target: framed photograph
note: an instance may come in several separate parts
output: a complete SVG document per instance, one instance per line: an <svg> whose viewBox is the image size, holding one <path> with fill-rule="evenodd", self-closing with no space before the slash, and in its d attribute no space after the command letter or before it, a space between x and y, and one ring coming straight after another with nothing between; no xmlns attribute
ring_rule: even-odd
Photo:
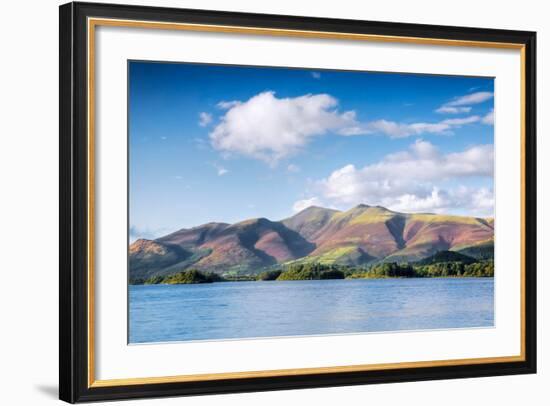
<svg viewBox="0 0 550 406"><path fill-rule="evenodd" d="M70 402L301 388L532 373L536 372L536 246L535 33L530 32L69 2L60 7L60 399Z"/></svg>

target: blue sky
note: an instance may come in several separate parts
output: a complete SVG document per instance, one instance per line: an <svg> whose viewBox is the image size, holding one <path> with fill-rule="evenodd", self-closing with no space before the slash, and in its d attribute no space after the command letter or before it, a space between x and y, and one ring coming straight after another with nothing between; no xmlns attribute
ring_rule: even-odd
<svg viewBox="0 0 550 406"><path fill-rule="evenodd" d="M285 218L310 205L316 205L346 210L360 203L383 206L403 212L432 212L482 216L493 216L493 78L488 78L276 68L142 62L132 61L129 65L129 124L130 238L153 238L181 228L188 228L212 221L233 222L255 217L265 217L275 220Z"/></svg>

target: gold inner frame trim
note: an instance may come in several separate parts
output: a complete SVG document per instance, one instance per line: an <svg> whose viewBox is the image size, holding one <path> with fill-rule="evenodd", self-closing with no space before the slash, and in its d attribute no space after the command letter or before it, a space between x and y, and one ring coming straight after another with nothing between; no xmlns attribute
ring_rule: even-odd
<svg viewBox="0 0 550 406"><path fill-rule="evenodd" d="M202 374L156 377L136 378L101 380L94 381L91 387L104 387L126 385L135 385L153 383L170 383L200 381L210 381L220 379L235 379L267 377L294 376L299 375L370 371L388 370L395 369L397 365L400 368L416 368L438 366L472 365L477 364L496 363L522 361L522 356L484 358L478 358L454 360L425 361L359 365L312 368L285 369L261 371L251 371L228 373Z"/></svg>
<svg viewBox="0 0 550 406"><path fill-rule="evenodd" d="M88 89L88 272L87 276L88 288L88 388L135 385L252 378L289 376L387 370L402 368L417 368L519 362L526 361L525 332L525 319L525 140L526 134L525 111L525 45L516 43L493 42L397 36L267 28L200 24L176 23L98 18L89 18L87 31L88 51L87 71ZM520 132L521 178L521 234L520 305L520 354L511 356L391 363L288 369L201 374L100 380L95 380L95 318L94 314L95 290L94 268L95 212L95 76L95 29L98 26L122 27L188 31L305 38L349 40L439 46L453 46L519 50L521 70Z"/></svg>

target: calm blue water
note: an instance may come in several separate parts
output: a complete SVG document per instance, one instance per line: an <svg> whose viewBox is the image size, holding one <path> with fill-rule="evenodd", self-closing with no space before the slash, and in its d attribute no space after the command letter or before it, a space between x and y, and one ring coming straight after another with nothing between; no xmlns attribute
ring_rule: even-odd
<svg viewBox="0 0 550 406"><path fill-rule="evenodd" d="M130 308L129 343L135 343L306 335L426 329L438 329L492 326L494 321L493 278L454 278L426 279L416 278L412 279L375 279L349 280L238 282L184 285L142 285L129 287Z"/></svg>

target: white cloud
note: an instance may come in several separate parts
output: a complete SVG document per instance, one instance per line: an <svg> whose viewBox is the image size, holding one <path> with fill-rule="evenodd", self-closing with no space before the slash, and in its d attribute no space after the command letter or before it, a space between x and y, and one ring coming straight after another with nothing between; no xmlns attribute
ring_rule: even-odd
<svg viewBox="0 0 550 406"><path fill-rule="evenodd" d="M453 114L468 113L471 111L472 107L466 106L462 107L458 107L446 106L444 105L435 110L437 113L446 114Z"/></svg>
<svg viewBox="0 0 550 406"><path fill-rule="evenodd" d="M459 210L464 214L466 214L483 217L490 217L494 216L494 195L492 190L488 188L474 188L463 186L461 186L447 190L441 190L437 187L433 187L431 193L422 197L412 194L403 195L397 198L397 203L392 206L393 210L408 212L424 212L447 213Z"/></svg>
<svg viewBox="0 0 550 406"><path fill-rule="evenodd" d="M487 213L491 216L494 216L494 191L487 188L481 188L471 193L467 190L466 197L472 199L472 206L477 208L483 213Z"/></svg>
<svg viewBox="0 0 550 406"><path fill-rule="evenodd" d="M311 76L315 79L320 79L321 77L321 73L317 72L311 72Z"/></svg>
<svg viewBox="0 0 550 406"><path fill-rule="evenodd" d="M471 105L478 104L486 101L493 98L493 92L481 91L457 97L439 107L439 108L435 110L437 113L446 114L450 114L469 113L472 109Z"/></svg>
<svg viewBox="0 0 550 406"><path fill-rule="evenodd" d="M355 111L339 112L338 107L338 100L327 94L309 94L292 98L277 98L274 92L268 91L256 95L244 102L237 101L221 102L217 105L227 110L216 127L209 134L212 146L225 155L238 154L265 161L271 165L276 165L278 161L298 152L313 138L331 132L343 136L349 136L373 134L382 134L394 138L399 138L429 134L447 135L453 133L453 129L468 124L479 122L481 118L477 115L434 122L401 123L382 119L363 123L357 121Z"/></svg>
<svg viewBox="0 0 550 406"><path fill-rule="evenodd" d="M160 237L165 235L172 231L170 228L165 227L151 228L145 227L141 227L134 225L130 225L129 230L129 240L130 244L134 242L139 239L144 239L153 240Z"/></svg>
<svg viewBox="0 0 550 406"><path fill-rule="evenodd" d="M292 208L294 212L299 212L311 206L319 206L321 205L321 201L317 197L313 197L308 199L299 200L295 202Z"/></svg>
<svg viewBox="0 0 550 406"><path fill-rule="evenodd" d="M492 109L490 112L485 115L481 121L482 121L482 123L489 125L494 125L494 112Z"/></svg>
<svg viewBox="0 0 550 406"><path fill-rule="evenodd" d="M420 135L426 133L438 134L449 133L452 125L439 123L421 123L423 122L407 124L384 120L379 120L368 123L367 127L371 132L384 134L394 138L408 137L414 135Z"/></svg>
<svg viewBox="0 0 550 406"><path fill-rule="evenodd" d="M402 138L427 134L447 135L453 133L453 129L468 124L479 122L481 118L475 115L461 118L448 119L433 123L420 122L412 123L401 123L382 119L368 122L363 124L359 124L341 129L338 133L345 136L373 134L383 134L393 138Z"/></svg>
<svg viewBox="0 0 550 406"><path fill-rule="evenodd" d="M467 124L475 123L480 121L482 119L478 116L476 115L472 116L460 118L448 119L442 121L441 124L445 124L458 127Z"/></svg>
<svg viewBox="0 0 550 406"><path fill-rule="evenodd" d="M297 165L293 164L289 164L287 167L287 171L291 173L295 173L300 172L301 168Z"/></svg>
<svg viewBox="0 0 550 406"><path fill-rule="evenodd" d="M433 211L448 205L448 200L444 193L441 193L437 187L434 187L430 193L424 197L420 197L414 194L404 194L396 198L396 202L392 207L392 209L408 212L418 212Z"/></svg>
<svg viewBox="0 0 550 406"><path fill-rule="evenodd" d="M337 131L337 134L344 136L348 136L363 135L371 134L374 132L370 129L366 127L369 127L366 125L362 125L358 123L355 124L348 127L342 128L341 129Z"/></svg>
<svg viewBox="0 0 550 406"><path fill-rule="evenodd" d="M223 176L230 172L229 171L229 170L222 166L216 163L212 163L212 165L216 170L217 175L219 176Z"/></svg>
<svg viewBox="0 0 550 406"><path fill-rule="evenodd" d="M242 103L239 101L234 100L232 101L219 101L221 102L217 103L217 107L221 109L226 110L238 105Z"/></svg>
<svg viewBox="0 0 550 406"><path fill-rule="evenodd" d="M346 208L360 203L377 204L396 210L411 211L455 212L459 210L485 215L493 210L488 190L476 189L463 189L453 186L473 177L481 177L492 178L494 158L493 145L478 145L456 153L443 154L431 143L418 139L408 150L388 155L378 162L359 168L350 164L334 171L327 178L317 182L318 190L323 199L337 207Z"/></svg>
<svg viewBox="0 0 550 406"><path fill-rule="evenodd" d="M377 120L368 123L358 129L357 134L374 133L381 133L389 136L393 138L401 138L413 136L419 136L425 134L440 134L438 135L452 134L453 128L461 127L462 125L474 123L480 121L480 116L471 116L463 118L449 119L434 123L419 122L415 123L401 123L385 120ZM357 135L352 132L353 128L346 129L347 132L341 132L342 135Z"/></svg>
<svg viewBox="0 0 550 406"><path fill-rule="evenodd" d="M466 106L474 104L478 104L493 98L493 92L483 91L468 94L463 96L457 97L444 105L448 106Z"/></svg>
<svg viewBox="0 0 550 406"><path fill-rule="evenodd" d="M279 160L295 153L308 143L311 138L322 135L330 131L341 132L348 128L358 126L355 117L355 112L351 111L341 113L337 110L338 100L327 94L309 94L293 98L277 98L274 92L266 91L255 96L244 102L233 104L222 117L219 123L210 134L211 145L217 150L228 153L236 153L265 161L272 165L276 164Z"/></svg>
<svg viewBox="0 0 550 406"><path fill-rule="evenodd" d="M212 121L213 120L212 115L206 112L201 112L199 115L199 126L204 127L208 126Z"/></svg>

